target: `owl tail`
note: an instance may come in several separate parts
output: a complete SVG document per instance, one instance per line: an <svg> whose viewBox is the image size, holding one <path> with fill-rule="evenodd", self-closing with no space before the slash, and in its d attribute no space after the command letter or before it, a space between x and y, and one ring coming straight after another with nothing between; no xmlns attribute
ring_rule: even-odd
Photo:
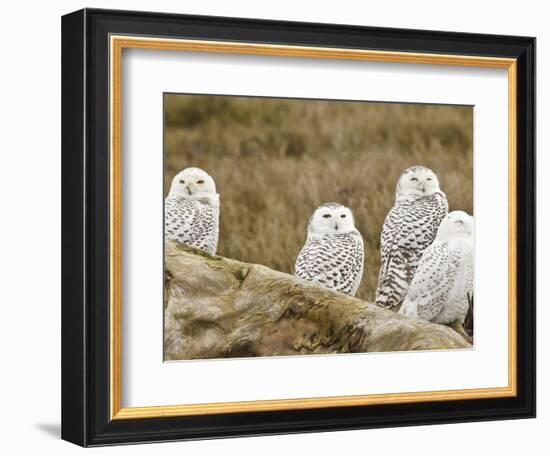
<svg viewBox="0 0 550 456"><path fill-rule="evenodd" d="M388 273L385 277L380 279L376 293L375 304L381 307L398 312L405 298L409 285L407 281Z"/></svg>

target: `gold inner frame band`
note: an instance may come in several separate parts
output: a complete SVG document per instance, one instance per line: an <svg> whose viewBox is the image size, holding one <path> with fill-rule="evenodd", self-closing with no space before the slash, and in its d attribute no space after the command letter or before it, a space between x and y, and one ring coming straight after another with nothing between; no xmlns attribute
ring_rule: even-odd
<svg viewBox="0 0 550 456"><path fill-rule="evenodd" d="M159 38L111 35L110 41L110 264L110 419L131 419L281 410L304 409L420 402L512 397L517 395L517 290L516 286L517 256L516 242L517 238L516 217L517 146L516 135L517 107L517 59L476 56L416 53L318 47ZM129 48L171 51L185 51L330 59L479 67L508 69L508 282L508 385L504 387L435 391L287 399L139 407L122 407L122 359L122 257L121 253L122 219L121 141L122 51Z"/></svg>

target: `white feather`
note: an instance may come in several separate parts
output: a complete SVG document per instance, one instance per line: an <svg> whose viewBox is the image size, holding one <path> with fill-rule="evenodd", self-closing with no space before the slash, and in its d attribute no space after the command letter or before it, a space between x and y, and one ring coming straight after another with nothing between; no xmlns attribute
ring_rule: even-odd
<svg viewBox="0 0 550 456"><path fill-rule="evenodd" d="M473 230L473 217L461 211L455 211L448 214L442 222L435 240L431 246L426 249L423 255L400 311L402 314L415 318L419 318L442 324L450 324L456 321L463 323L468 312L470 301L473 296L473 263L474 253Z"/></svg>
<svg viewBox="0 0 550 456"><path fill-rule="evenodd" d="M359 287L363 273L364 253L364 245L363 238L355 227L352 213L348 208L336 203L327 203L317 208L310 220L306 242L298 256L295 267L295 276L322 285L328 288L355 296Z"/></svg>
<svg viewBox="0 0 550 456"><path fill-rule="evenodd" d="M174 177L169 194L165 201L165 236L169 239L175 240L202 250L212 255L216 253L219 234L219 196L216 192L216 187L213 179L204 170L197 168L186 168Z"/></svg>

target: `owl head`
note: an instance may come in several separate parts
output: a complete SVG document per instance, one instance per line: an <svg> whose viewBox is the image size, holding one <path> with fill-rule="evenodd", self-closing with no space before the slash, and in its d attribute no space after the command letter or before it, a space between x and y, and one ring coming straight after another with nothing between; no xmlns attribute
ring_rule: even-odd
<svg viewBox="0 0 550 456"><path fill-rule="evenodd" d="M428 195L441 191L437 177L433 171L426 167L422 166L413 166L406 169L401 175L398 181L396 189L396 199L406 196L413 195L417 195L421 196Z"/></svg>
<svg viewBox="0 0 550 456"><path fill-rule="evenodd" d="M469 238L473 237L474 231L474 218L465 212L461 211L452 211L443 219L438 229L436 239L442 241L447 241L454 238L460 237Z"/></svg>
<svg viewBox="0 0 550 456"><path fill-rule="evenodd" d="M340 204L331 202L322 205L317 208L310 219L308 227L308 235L333 235L349 233L353 231L357 231L355 227L353 215L350 209Z"/></svg>
<svg viewBox="0 0 550 456"><path fill-rule="evenodd" d="M173 179L169 194L171 196L177 196L192 199L197 199L217 195L215 183L211 176L202 169L194 167L189 167L179 172Z"/></svg>

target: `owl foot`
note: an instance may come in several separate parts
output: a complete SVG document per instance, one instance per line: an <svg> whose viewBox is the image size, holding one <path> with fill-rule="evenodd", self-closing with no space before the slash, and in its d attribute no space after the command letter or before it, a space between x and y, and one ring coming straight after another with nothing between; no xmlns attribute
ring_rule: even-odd
<svg viewBox="0 0 550 456"><path fill-rule="evenodd" d="M448 325L450 327L463 337L468 343L473 345L473 341L472 337L469 336L464 329L464 328L460 321L457 320L452 323Z"/></svg>

